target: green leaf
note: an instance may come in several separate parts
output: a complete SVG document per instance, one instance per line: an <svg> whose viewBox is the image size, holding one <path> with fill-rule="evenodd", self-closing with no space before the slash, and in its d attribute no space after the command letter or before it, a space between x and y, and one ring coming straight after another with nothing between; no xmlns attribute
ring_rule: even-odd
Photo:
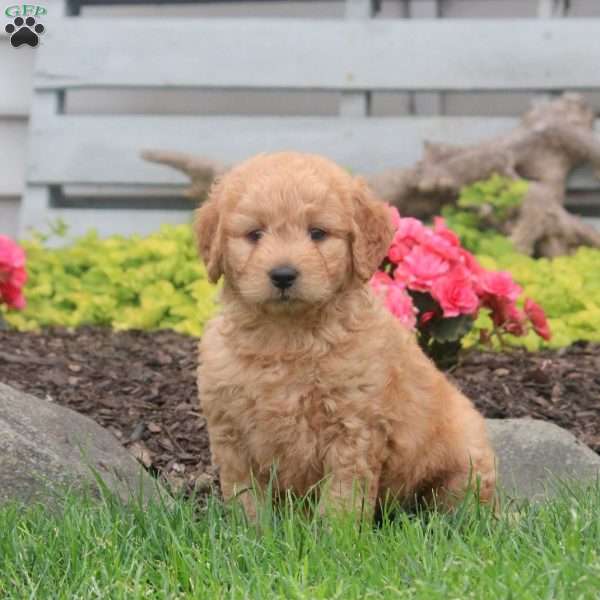
<svg viewBox="0 0 600 600"><path fill-rule="evenodd" d="M474 323L473 317L469 315L460 315L456 317L436 319L430 328L430 332L433 338L440 342L453 342L460 339L470 331Z"/></svg>

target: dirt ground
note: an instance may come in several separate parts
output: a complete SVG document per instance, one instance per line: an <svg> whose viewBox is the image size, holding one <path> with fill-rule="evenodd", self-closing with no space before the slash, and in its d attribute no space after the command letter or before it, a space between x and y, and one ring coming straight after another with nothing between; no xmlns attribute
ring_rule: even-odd
<svg viewBox="0 0 600 600"><path fill-rule="evenodd" d="M40 334L0 331L0 381L44 399L64 405L89 416L108 429L154 474L163 476L174 488L186 491L205 489L216 477L211 468L207 431L198 403L195 376L197 357L197 340L168 331L150 333L137 331L115 332L100 328L83 328L72 332L58 329L48 330ZM467 352L450 375L486 416L503 418L529 416L550 421L569 430L600 454L600 345L580 343L564 349L531 354L518 350L509 353Z"/></svg>

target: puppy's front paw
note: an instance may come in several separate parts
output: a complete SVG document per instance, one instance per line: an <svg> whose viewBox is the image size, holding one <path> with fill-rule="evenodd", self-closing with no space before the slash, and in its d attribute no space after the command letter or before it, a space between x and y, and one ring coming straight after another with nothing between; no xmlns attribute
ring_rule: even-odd
<svg viewBox="0 0 600 600"><path fill-rule="evenodd" d="M239 503L242 507L247 521L251 524L255 524L257 521L257 500L253 490L249 487L234 486L234 493L226 500Z"/></svg>

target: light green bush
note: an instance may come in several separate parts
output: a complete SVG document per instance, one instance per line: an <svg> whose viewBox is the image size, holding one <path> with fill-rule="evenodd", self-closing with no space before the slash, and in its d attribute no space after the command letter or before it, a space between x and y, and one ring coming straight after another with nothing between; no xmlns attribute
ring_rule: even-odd
<svg viewBox="0 0 600 600"><path fill-rule="evenodd" d="M483 229L476 209L485 203L495 212L517 205L527 189L525 182L508 180L496 176L485 182L480 182L464 189L458 201L459 208L447 207L442 211L449 227L458 234L464 246L476 255L482 266L488 269L509 271L523 288L523 298L530 297L540 304L546 313L553 335L547 343L532 332L527 337L511 339L511 344L522 345L532 350L548 347L556 348L565 346L579 340L600 341L600 250L582 247L574 255L559 257L551 260L543 258L533 259L516 251L510 240L492 229ZM489 328L488 317L482 315L476 323L476 328ZM476 342L476 337L472 334L467 340L468 345Z"/></svg>
<svg viewBox="0 0 600 600"><path fill-rule="evenodd" d="M524 288L523 296L532 298L541 305L545 311L552 330L552 339L546 342L531 332L526 338L516 338L514 342L533 350L545 347L557 348L565 346L579 340L584 340L600 342L600 250L582 247L573 256L565 256L552 259L534 259L515 252L509 252L494 256L481 254L477 257L485 268L511 271L516 281Z"/></svg>
<svg viewBox="0 0 600 600"><path fill-rule="evenodd" d="M146 237L134 236L130 238L116 236L100 240L94 232L76 240L72 245L59 249L47 249L41 239L24 243L29 278L25 290L27 306L23 312L5 312L4 319L19 330L33 330L43 326L59 325L73 327L86 324L110 326L116 329L171 329L189 335L201 335L204 324L216 311L215 297L217 289L208 282L205 269L198 260L191 229L188 225L162 227L157 233Z"/></svg>

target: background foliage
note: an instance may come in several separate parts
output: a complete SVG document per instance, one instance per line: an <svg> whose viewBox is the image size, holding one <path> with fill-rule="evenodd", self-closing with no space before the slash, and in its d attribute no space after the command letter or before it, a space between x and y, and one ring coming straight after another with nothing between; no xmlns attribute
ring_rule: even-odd
<svg viewBox="0 0 600 600"><path fill-rule="evenodd" d="M84 324L111 326L117 329L135 328L148 329L170 328L189 335L201 336L204 324L216 311L216 288L208 282L204 267L199 263L190 226L165 226L151 236L124 238L115 236L101 241L93 232L61 249L48 249L46 240L40 236L23 244L27 255L28 281L25 288L27 307L21 313L2 308L6 321L20 330L32 330L41 326L60 325L72 327ZM493 178L465 188L457 208L446 207L443 214L449 227L458 234L464 247L475 254L484 268L494 270L508 270L524 289L523 297L534 297L546 312L554 336L547 343L533 333L510 341L533 350L543 347L561 347L578 340L600 341L600 251L581 247L574 255L552 259L534 259L518 253L507 238L490 227L488 217L490 213L512 209L527 189L522 182ZM481 315L475 328L488 328L487 317ZM478 338L475 333L467 337L466 344L475 344Z"/></svg>
<svg viewBox="0 0 600 600"><path fill-rule="evenodd" d="M464 246L476 255L482 266L487 269L510 271L514 278L523 288L523 297L533 297L543 308L549 321L553 337L548 343L531 332L526 337L511 339L511 344L522 345L531 350L547 347L562 347L579 340L600 341L600 250L581 246L573 256L564 256L553 259L542 258L536 259L517 252L509 239L487 225L487 219L481 217L481 206L487 206L486 215L497 210L503 211L515 206L515 199L524 194L526 190L522 182L495 177L485 182L480 182L464 189L458 203L458 208L448 206L442 211L448 226L458 234ZM482 314L476 323L476 328L490 327L489 318ZM476 343L476 337L472 335L466 339L468 344Z"/></svg>
<svg viewBox="0 0 600 600"><path fill-rule="evenodd" d="M60 249L49 249L41 238L23 244L26 251L29 280L25 290L28 305L23 312L7 312L5 320L20 330L32 330L40 326L61 325L72 327L85 324L110 326L116 329L154 329L169 328L185 334L201 336L204 323L215 313L217 289L208 282L204 267L198 260L190 226L163 226L157 233L144 238L136 236L125 238L117 236L101 240L93 232Z"/></svg>

